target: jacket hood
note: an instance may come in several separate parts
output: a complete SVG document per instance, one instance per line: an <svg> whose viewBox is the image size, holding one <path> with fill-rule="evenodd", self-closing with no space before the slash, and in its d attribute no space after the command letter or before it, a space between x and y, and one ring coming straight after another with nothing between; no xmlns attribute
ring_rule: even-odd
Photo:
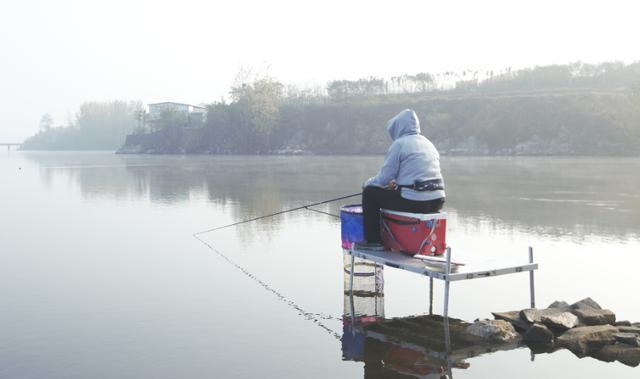
<svg viewBox="0 0 640 379"><path fill-rule="evenodd" d="M410 109L406 109L399 113L388 122L387 126L387 130L392 139L395 140L403 136L409 135L420 134L421 131L418 118L414 111Z"/></svg>

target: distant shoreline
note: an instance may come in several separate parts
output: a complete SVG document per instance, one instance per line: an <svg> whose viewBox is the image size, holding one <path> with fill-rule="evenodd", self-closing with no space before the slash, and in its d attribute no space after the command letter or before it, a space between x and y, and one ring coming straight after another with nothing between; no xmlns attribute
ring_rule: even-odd
<svg viewBox="0 0 640 379"><path fill-rule="evenodd" d="M133 153L119 152L113 149L107 150L34 150L12 150L12 152L33 153L105 153L126 156L201 156L224 157L303 157L381 157L381 154L326 154L320 153L316 154L312 153L306 154L279 154L275 153L255 154L243 154L195 153ZM452 154L444 152L440 152L441 157L462 158L560 158L640 158L640 154L617 155L609 154L592 155L584 154L554 154L556 155L528 154L509 155L501 154Z"/></svg>
<svg viewBox="0 0 640 379"><path fill-rule="evenodd" d="M385 127L387 120L401 110L411 108L417 113L423 134L432 141L443 155L460 156L640 156L640 61L628 65L618 62L595 64L577 63L534 67L515 71L479 73L448 73L444 76L425 73L398 76L388 79L370 77L357 80L337 80L328 82L325 87L311 92L285 88L283 83L269 77L257 77L231 87L232 98L198 106L174 102L148 104L149 110L142 102L120 101L83 103L77 116L65 127L51 127L51 118L44 115L41 121L41 131L24 142L23 148L62 150L74 149L117 148L120 153L173 154L308 155L368 155L385 154L390 142Z"/></svg>

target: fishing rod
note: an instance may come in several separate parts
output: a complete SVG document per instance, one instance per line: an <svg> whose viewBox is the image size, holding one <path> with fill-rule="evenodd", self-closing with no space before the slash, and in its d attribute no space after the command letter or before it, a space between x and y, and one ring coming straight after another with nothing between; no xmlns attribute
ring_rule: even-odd
<svg viewBox="0 0 640 379"><path fill-rule="evenodd" d="M287 213L304 209L306 209L322 213L327 213L313 209L309 209L312 207L346 199L353 197L360 196L362 192L353 194L309 204L297 207L284 210L270 214L257 217L240 221L226 225L221 226L201 231L193 234L194 237L199 235L234 226L254 221ZM334 217L336 215L330 214Z"/></svg>

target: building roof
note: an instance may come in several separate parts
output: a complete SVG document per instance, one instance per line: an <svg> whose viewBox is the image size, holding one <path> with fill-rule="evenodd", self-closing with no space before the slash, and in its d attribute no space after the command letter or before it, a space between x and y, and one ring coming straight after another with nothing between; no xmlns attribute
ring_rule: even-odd
<svg viewBox="0 0 640 379"><path fill-rule="evenodd" d="M159 102L157 103L151 103L147 105L149 106L167 104L180 105L185 106L189 106L194 108L205 109L207 108L186 103L168 102Z"/></svg>

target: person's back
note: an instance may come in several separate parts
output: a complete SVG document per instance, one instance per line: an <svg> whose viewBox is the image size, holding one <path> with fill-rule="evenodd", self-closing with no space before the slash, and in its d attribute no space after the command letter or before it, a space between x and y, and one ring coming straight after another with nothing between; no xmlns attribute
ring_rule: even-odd
<svg viewBox="0 0 640 379"><path fill-rule="evenodd" d="M434 145L425 137L419 134L401 137L393 143L400 143L400 163L396 181L398 185L405 186L413 185L416 181L421 182L432 180L442 180L439 158L439 154ZM445 197L444 189L433 191L416 191L410 188L405 187L401 187L401 196L407 199L419 201L425 201Z"/></svg>
<svg viewBox="0 0 640 379"><path fill-rule="evenodd" d="M382 167L378 174L365 182L362 201L364 214L365 238L369 244L378 245L380 241L379 218L380 208L419 213L430 213L439 211L443 207L445 197L444 184L440 170L439 155L434 145L425 137L421 135L419 121L414 111L408 109L401 112L388 122L387 129L393 141L387 153Z"/></svg>

